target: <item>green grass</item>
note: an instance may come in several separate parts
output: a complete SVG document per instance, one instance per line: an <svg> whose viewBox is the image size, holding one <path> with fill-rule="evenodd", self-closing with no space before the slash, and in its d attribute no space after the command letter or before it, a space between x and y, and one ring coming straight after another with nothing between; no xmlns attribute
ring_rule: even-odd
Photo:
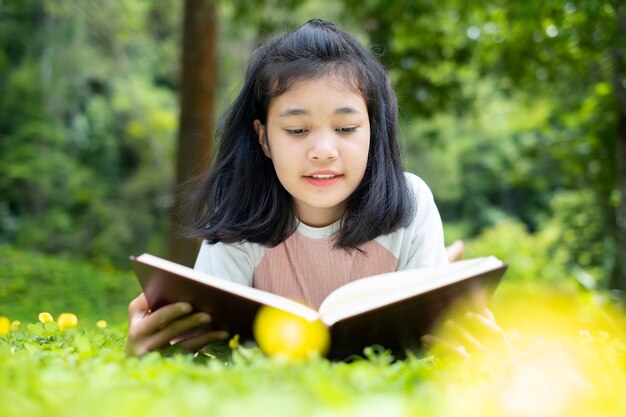
<svg viewBox="0 0 626 417"><path fill-rule="evenodd" d="M180 354L165 356L155 352L140 359L126 357L124 350L126 335L126 305L138 290L132 273L102 268L68 259L59 259L0 247L1 268L0 315L23 321L17 329L0 336L0 416L7 417L191 416L342 416L445 417L449 416L582 417L592 416L621 417L626 415L626 316L620 306L601 293L533 282L502 283L491 306L509 337L506 344L487 342L483 352L474 353L471 360L459 360L435 348L429 356L395 360L385 350L370 349L353 362L332 362L319 358L293 364L264 356L254 345L231 349L227 344L216 345L196 357ZM37 321L37 313L45 310L57 317L61 311L75 312L80 320L76 328L62 330L54 323L43 325ZM110 322L106 328L97 328L94 322L100 318Z"/></svg>
<svg viewBox="0 0 626 417"><path fill-rule="evenodd" d="M130 270L119 270L105 266L97 266L85 261L54 257L37 253L18 250L8 246L0 245L0 311L0 315L9 316L12 320L35 321L39 312L48 311L55 317L64 312L76 313L84 321L96 321L102 319L112 322L126 321L128 302L141 291L136 279Z"/></svg>
<svg viewBox="0 0 626 417"><path fill-rule="evenodd" d="M0 415L6 417L51 416L129 416L136 417L208 415L215 416L425 416L624 416L626 411L626 378L623 346L611 338L590 336L550 340L533 338L515 339L513 347L469 360L448 360L430 357L394 361L386 352L371 350L363 359L352 362L331 362L320 358L298 363L289 363L266 357L254 347L238 347L231 351L226 345L214 346L213 356L202 354L195 358L191 355L175 354L169 357L153 353L141 359L126 357L124 351L125 327L100 329L93 326L61 330L54 324L29 323L0 338Z"/></svg>

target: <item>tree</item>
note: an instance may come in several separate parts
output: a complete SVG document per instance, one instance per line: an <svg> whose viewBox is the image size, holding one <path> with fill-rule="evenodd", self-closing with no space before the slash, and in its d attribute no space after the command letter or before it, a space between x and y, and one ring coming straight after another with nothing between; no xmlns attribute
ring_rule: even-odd
<svg viewBox="0 0 626 417"><path fill-rule="evenodd" d="M606 238L602 258L594 261L605 266L604 283L611 288L626 290L626 180L625 63L626 23L624 0L575 2L452 0L437 2L386 2L370 0L352 4L353 16L369 29L371 42L380 48L395 83L401 108L412 117L431 116L441 112L467 117L476 102L476 87L488 81L498 94L518 103L518 109L532 113L535 107L544 107L545 116L521 130L512 129L497 141L488 142L489 148L502 150L502 143L524 143L525 150L520 150L513 164L532 166L525 174L534 179L525 183L523 202L535 200L537 204L524 210L545 209L550 195L560 188L570 189L585 188L591 190L603 219L588 219L600 224ZM461 202L500 193L520 196L518 185L506 178L517 169L512 165L511 170L501 172L496 187L475 188L480 193L462 195ZM476 178L472 170L488 168L487 160L493 160L493 150L490 159L475 153L473 166L467 165L462 180ZM487 199L481 205L483 211L490 207ZM433 132L433 143L437 143L437 132ZM527 222L531 216L522 213Z"/></svg>
<svg viewBox="0 0 626 417"><path fill-rule="evenodd" d="M473 23L477 28L490 23L498 28L499 35L506 41L498 43L488 36L479 41L483 68L489 68L491 73L509 82L512 87L540 96L551 95L552 113L544 125L535 127L549 138L551 154L557 158L560 168L560 186L570 188L590 188L603 218L598 220L602 226L606 243L601 263L605 266L604 283L611 289L626 290L626 193L626 127L625 93L626 8L623 0L572 3L548 2L501 3L498 8L489 9Z"/></svg>
<svg viewBox="0 0 626 417"><path fill-rule="evenodd" d="M617 145L615 155L617 168L618 186L620 197L616 219L618 245L619 249L616 257L618 266L612 274L609 286L626 292L626 2L617 0L613 2L615 11L616 19L615 37L611 46L611 54L613 71L612 84L616 105L616 125Z"/></svg>
<svg viewBox="0 0 626 417"><path fill-rule="evenodd" d="M180 85L180 119L176 165L176 188L178 192L184 192L185 184L208 168L211 158L213 131L213 117L217 84L217 9L215 0L185 0ZM174 200L174 205L170 220L171 224L168 236L167 250L169 259L185 265L193 265L197 252L197 243L180 235L185 222L185 198L179 194Z"/></svg>
<svg viewBox="0 0 626 417"><path fill-rule="evenodd" d="M133 0L122 2L79 2L72 0L3 2L0 6L0 143L0 241L23 248L116 262L127 267L129 254L148 249L155 252L163 249L164 219L172 175L171 164L165 164L171 152L175 129L175 97L171 89L168 53L174 40L171 17L176 17L178 10L168 3Z"/></svg>

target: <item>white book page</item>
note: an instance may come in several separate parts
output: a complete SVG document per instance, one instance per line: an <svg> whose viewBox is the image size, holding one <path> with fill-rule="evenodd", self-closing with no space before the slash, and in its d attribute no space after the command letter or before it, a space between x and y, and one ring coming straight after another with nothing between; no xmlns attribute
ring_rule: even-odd
<svg viewBox="0 0 626 417"><path fill-rule="evenodd" d="M442 266L414 269L388 273L365 278L351 282L333 291L323 302L320 307L319 312L324 323L329 326L345 318L389 304L463 279L475 275L488 271L503 265L503 262L492 256L455 262Z"/></svg>
<svg viewBox="0 0 626 417"><path fill-rule="evenodd" d="M254 301L280 309L299 316L309 321L313 321L319 318L318 312L302 304L284 297L241 284L216 277L170 261L145 253L135 258L141 263L154 266L158 268L193 280L231 293L236 294Z"/></svg>

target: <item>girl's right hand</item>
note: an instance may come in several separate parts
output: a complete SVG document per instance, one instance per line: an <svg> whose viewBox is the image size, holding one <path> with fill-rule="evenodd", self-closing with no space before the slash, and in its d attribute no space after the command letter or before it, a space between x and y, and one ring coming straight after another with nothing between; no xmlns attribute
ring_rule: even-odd
<svg viewBox="0 0 626 417"><path fill-rule="evenodd" d="M173 345L180 345L185 351L194 352L211 342L228 339L228 332L212 330L205 326L211 322L211 316L202 312L193 312L193 307L188 303L183 302L167 305L151 313L144 294L142 293L129 304L129 328L126 349L127 354L131 356L141 356L158 349L166 349Z"/></svg>

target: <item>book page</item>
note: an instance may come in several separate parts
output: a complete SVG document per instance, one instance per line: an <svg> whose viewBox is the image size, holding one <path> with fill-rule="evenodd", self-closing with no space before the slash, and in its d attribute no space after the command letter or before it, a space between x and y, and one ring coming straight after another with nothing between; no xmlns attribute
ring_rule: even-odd
<svg viewBox="0 0 626 417"><path fill-rule="evenodd" d="M313 321L319 318L318 313L314 310L305 305L281 296L207 274L179 264L148 254L143 254L134 258L135 261L145 265L151 266L189 280L198 282L201 285L217 288L222 290L259 303L280 309L299 316L309 321Z"/></svg>
<svg viewBox="0 0 626 417"><path fill-rule="evenodd" d="M368 277L348 283L332 292L322 303L319 310L320 315L325 324L331 325L342 319L404 299L493 269L503 265L502 261L494 257L485 257L455 262L441 266L399 271Z"/></svg>

